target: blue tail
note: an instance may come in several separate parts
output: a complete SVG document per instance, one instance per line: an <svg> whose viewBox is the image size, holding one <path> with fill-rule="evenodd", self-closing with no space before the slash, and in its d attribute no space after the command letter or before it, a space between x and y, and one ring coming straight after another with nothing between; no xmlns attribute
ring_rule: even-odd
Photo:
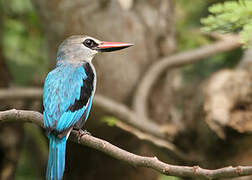
<svg viewBox="0 0 252 180"><path fill-rule="evenodd" d="M66 137L60 138L55 137L55 135L51 134L48 135L49 141L49 155L47 168L46 177L47 180L61 180L63 177L65 166L65 159L66 141Z"/></svg>

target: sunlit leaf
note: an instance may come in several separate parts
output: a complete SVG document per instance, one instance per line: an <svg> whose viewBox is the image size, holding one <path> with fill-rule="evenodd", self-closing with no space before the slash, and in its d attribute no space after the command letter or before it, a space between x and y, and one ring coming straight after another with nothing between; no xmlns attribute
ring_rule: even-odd
<svg viewBox="0 0 252 180"><path fill-rule="evenodd" d="M105 116L102 120L102 122L106 123L108 126L115 126L118 120L117 118L110 116Z"/></svg>

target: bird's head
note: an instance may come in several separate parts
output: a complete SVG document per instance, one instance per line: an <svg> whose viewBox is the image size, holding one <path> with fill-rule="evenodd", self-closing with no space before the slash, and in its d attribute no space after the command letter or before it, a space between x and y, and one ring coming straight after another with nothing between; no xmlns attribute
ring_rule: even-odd
<svg viewBox="0 0 252 180"><path fill-rule="evenodd" d="M83 35L84 36L78 35L74 35L64 40L59 47L57 55L57 60L58 62L67 61L73 63L77 63L82 61L86 61L91 62L94 56L99 52L109 52L118 50L132 46L133 44L128 43L112 42L101 41L91 37Z"/></svg>

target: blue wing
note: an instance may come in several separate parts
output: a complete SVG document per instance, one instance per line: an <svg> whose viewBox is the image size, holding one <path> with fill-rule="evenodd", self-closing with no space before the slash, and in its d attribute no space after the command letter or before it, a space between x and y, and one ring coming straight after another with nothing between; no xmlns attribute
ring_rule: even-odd
<svg viewBox="0 0 252 180"><path fill-rule="evenodd" d="M70 64L66 64L58 67L54 70L49 73L46 79L44 89L44 95L43 99L44 109L44 124L47 129L52 130L56 130L57 132L61 132L67 130L72 127L76 122L86 120L88 116L91 106L92 102L93 78L94 78L85 66L74 67L74 66Z"/></svg>

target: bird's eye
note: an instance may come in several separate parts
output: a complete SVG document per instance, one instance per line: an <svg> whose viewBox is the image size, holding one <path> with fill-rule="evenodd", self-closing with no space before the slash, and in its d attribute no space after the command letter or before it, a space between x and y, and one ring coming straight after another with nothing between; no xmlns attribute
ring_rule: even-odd
<svg viewBox="0 0 252 180"><path fill-rule="evenodd" d="M92 39L86 39L83 43L85 46L89 48L93 48L97 46L99 44L95 43Z"/></svg>

